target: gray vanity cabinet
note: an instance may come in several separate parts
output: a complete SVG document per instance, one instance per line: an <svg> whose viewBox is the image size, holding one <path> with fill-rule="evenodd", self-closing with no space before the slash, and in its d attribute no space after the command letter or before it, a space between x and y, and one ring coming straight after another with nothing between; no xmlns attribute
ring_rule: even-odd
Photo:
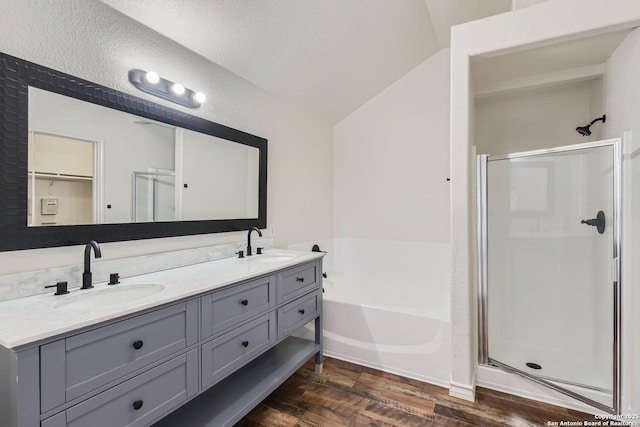
<svg viewBox="0 0 640 427"><path fill-rule="evenodd" d="M254 316L265 312L275 306L275 288L276 276L271 275L211 293L201 297L201 317L202 321L201 334L203 339L214 336Z"/></svg>
<svg viewBox="0 0 640 427"><path fill-rule="evenodd" d="M275 313L271 312L202 345L202 387L207 388L248 362L268 348L276 341L276 318Z"/></svg>
<svg viewBox="0 0 640 427"><path fill-rule="evenodd" d="M320 281L320 264L312 263L314 264L306 264L288 269L282 272L278 283L279 287L278 292L278 302L282 302L302 295L317 287Z"/></svg>
<svg viewBox="0 0 640 427"><path fill-rule="evenodd" d="M312 292L285 305L278 309L278 336L281 338L288 336L307 323L319 316L320 302L322 298L322 288L317 291Z"/></svg>
<svg viewBox="0 0 640 427"><path fill-rule="evenodd" d="M138 427L145 426L184 403L188 398L196 395L198 391L197 364L198 358L196 349L178 356L137 376L84 401L52 417L41 422L41 427L108 427L125 426Z"/></svg>
<svg viewBox="0 0 640 427"><path fill-rule="evenodd" d="M70 332L37 344L26 345L16 351L0 347L0 427L122 427L165 426L216 427L233 425L311 357L316 355L316 367L321 369L322 346L321 321L322 306L321 261L315 260L260 277L232 284L154 309L149 309L111 321L103 325ZM297 329L315 319L316 342L290 336Z"/></svg>
<svg viewBox="0 0 640 427"><path fill-rule="evenodd" d="M189 346L197 343L197 319L198 309L196 300L190 300L123 321L114 323L41 346L40 355L41 409L43 413L67 402L85 395L96 389Z"/></svg>

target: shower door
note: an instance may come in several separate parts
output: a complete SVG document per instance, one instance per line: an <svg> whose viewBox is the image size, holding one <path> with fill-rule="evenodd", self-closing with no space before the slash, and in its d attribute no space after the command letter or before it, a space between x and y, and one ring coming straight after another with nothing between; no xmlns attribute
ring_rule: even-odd
<svg viewBox="0 0 640 427"><path fill-rule="evenodd" d="M603 141L501 156L481 156L479 167L483 188L480 206L481 284L481 360L522 375L613 414L619 410L619 371L620 367L619 314L620 140Z"/></svg>
<svg viewBox="0 0 640 427"><path fill-rule="evenodd" d="M150 168L150 171L134 171L132 181L132 222L142 222L175 221L175 174L173 171L156 168Z"/></svg>

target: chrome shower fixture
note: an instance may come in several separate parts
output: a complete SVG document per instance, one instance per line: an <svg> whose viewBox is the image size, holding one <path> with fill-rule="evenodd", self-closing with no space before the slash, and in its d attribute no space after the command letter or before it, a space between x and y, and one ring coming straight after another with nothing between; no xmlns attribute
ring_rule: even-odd
<svg viewBox="0 0 640 427"><path fill-rule="evenodd" d="M602 121L604 124L606 121L606 115L601 116L603 117L597 118L595 119L585 126L580 126L576 128L576 131L582 135L583 136L587 136L591 135L590 126L599 121Z"/></svg>

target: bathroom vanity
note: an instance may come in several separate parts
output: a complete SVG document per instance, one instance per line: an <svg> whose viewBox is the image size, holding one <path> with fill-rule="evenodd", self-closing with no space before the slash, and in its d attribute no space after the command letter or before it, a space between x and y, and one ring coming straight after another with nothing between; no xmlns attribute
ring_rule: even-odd
<svg viewBox="0 0 640 427"><path fill-rule="evenodd" d="M76 290L65 296L40 295L0 302L0 425L9 427L118 426L222 426L233 425L315 354L316 371L322 370L322 254L273 250L264 254L242 259L228 258L129 278L114 286L99 283L93 290ZM309 321L315 321L315 342L290 335Z"/></svg>
<svg viewBox="0 0 640 427"><path fill-rule="evenodd" d="M150 254L143 260L128 260L115 270L97 272L102 281L112 273L130 277L113 286L98 282L93 289L75 289L65 295L41 294L44 288L64 279L73 289L80 285L80 270L73 265L0 278L0 346L0 427L102 427L165 425L231 426L315 354L317 371L322 368L322 253L275 251L243 258L234 257L194 262L190 256L216 256L229 248L200 254L192 247L184 260L174 254ZM0 234L0 251L83 245L88 241L110 242L262 229L267 227L267 143L266 139L24 60L0 53L0 75L2 134L0 165ZM93 172L86 198L92 200L90 219L68 219L61 211L76 201L51 198L51 185L62 186L70 179L70 172L37 163L41 135L74 137L92 152ZM315 320L314 341L291 336L298 328ZM125 158L131 162L110 163L104 160ZM82 287L91 287L91 276L86 276ZM138 262L160 267L156 269L138 266ZM85 273L91 254L85 251ZM132 175L132 181L114 178ZM164 194L162 204L154 196ZM47 194L39 195L43 184Z"/></svg>

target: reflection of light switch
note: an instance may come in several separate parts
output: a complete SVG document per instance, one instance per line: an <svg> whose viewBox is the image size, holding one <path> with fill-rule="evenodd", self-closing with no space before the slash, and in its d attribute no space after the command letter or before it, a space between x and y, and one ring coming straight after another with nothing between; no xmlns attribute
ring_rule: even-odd
<svg viewBox="0 0 640 427"><path fill-rule="evenodd" d="M41 201L41 214L44 215L56 215L58 212L58 199L56 198L42 198Z"/></svg>

